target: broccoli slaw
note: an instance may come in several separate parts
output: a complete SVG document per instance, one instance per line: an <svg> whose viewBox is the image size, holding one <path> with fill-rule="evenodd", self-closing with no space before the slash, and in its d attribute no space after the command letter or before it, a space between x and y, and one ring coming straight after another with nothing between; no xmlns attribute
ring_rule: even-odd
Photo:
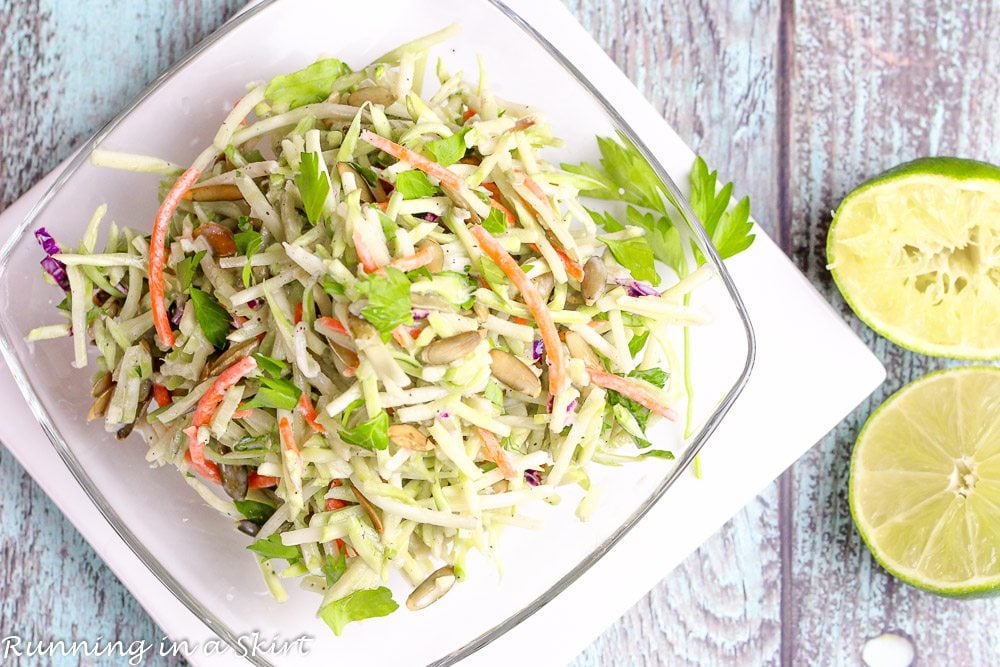
<svg viewBox="0 0 1000 667"><path fill-rule="evenodd" d="M494 96L482 68L476 85L436 64L437 91L422 96L430 48L454 33L451 27L402 46L356 72L333 57L248 89L223 122L213 141L186 170L162 159L98 150L90 158L98 165L164 174L161 204L150 235L109 223L103 248L97 246L107 208L96 210L78 247L65 252L45 230L37 230L47 277L66 291L66 321L32 330L29 340L71 337L75 366L88 366L88 342L98 349L90 419L100 419L122 439L137 431L147 439L151 464L176 466L197 493L247 535L268 589L280 601L290 578L323 595L318 614L338 634L352 621L386 615L398 607L385 583L394 570L414 584L406 606L414 611L431 604L465 576L466 556L475 549L489 556L505 527L537 528L527 510L533 502L558 499L561 486L579 485L587 491L576 512L583 521L599 506L600 487L589 483L589 467L673 456L649 443L645 431L658 418L674 419L685 395L670 333L708 321L685 297L713 276L704 264L661 292L645 266L643 228L629 225L613 231L579 201L594 180L546 162L540 151L561 144L539 112Z"/></svg>

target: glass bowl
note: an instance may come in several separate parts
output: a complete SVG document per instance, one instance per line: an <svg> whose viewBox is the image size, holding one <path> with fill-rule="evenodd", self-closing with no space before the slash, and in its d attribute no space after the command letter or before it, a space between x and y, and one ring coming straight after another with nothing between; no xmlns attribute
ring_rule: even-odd
<svg viewBox="0 0 1000 667"><path fill-rule="evenodd" d="M252 632L264 637L315 637L308 655L246 656L255 664L323 664L329 656L375 664L451 664L475 652L533 614L586 571L640 520L687 468L742 390L752 368L755 347L752 329L739 294L674 180L687 175L686 156L659 162L610 102L571 62L507 6L495 0L385 0L363 3L332 3L319 0L268 0L250 9L223 27L163 76L87 144L0 250L0 348L27 402L66 465L115 531L170 591L241 655ZM457 21L464 25L462 34L436 50L453 71L461 69L474 79L477 53L484 58L497 95L542 109L566 147L546 152L551 162L597 161L596 136L621 132L640 149L667 185L700 248L721 278L698 291L696 299L714 318L691 338L696 402L694 433L686 440L678 427L661 422L649 432L654 443L677 453L675 462L655 460L594 473L607 490L598 511L585 524L572 517L578 496L568 489L559 505L526 508L546 524L540 532L508 530L500 546L503 576L484 558L470 558L468 579L435 605L416 614L406 611L356 624L337 639L315 615L318 597L289 585L290 600L282 606L270 599L243 535L199 497L173 468L151 469L144 458L146 447L138 435L120 443L99 424L87 424L91 369L74 369L69 339L28 343L23 339L31 328L55 321L53 309L62 293L41 279L40 252L31 232L44 226L61 242L79 240L92 210L107 202L111 219L137 229L149 229L156 207L157 177L95 168L86 158L95 147L156 155L186 165L212 139L218 124L244 90L245 83L302 67L324 54L361 66L398 44ZM397 600L406 595L400 581L394 581Z"/></svg>

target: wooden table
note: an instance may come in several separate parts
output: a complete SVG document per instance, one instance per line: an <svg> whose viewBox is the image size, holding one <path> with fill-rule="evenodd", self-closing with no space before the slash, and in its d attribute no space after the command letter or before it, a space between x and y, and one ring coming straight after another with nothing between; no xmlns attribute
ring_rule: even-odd
<svg viewBox="0 0 1000 667"><path fill-rule="evenodd" d="M897 583L876 566L852 526L846 499L847 462L857 429L876 404L907 381L944 364L903 351L872 334L847 309L824 268L824 243L831 210L855 184L901 161L928 154L955 154L1000 162L1000 3L995 0L686 0L566 0L569 7L686 140L752 200L754 215L888 366L890 378L882 388L577 658L575 665L756 664L858 664L865 639L893 629L914 639L920 664L985 665L1000 663L999 601L948 601ZM170 65L241 6L241 0L53 0L0 0L0 210L7 206ZM36 638L155 638L161 632L17 463L0 447L0 633Z"/></svg>

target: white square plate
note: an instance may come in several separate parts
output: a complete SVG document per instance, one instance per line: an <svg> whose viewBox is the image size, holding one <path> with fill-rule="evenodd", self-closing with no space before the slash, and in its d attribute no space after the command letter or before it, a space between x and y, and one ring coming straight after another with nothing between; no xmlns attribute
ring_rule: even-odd
<svg viewBox="0 0 1000 667"><path fill-rule="evenodd" d="M528 645L532 656L568 657L618 613L777 474L882 380L881 367L773 245L763 238L730 265L758 330L759 362L747 391L705 452L706 481L677 484L633 533L603 561L531 621L515 629L503 643L550 626ZM636 471L627 483L641 487L635 497L605 509L586 527L566 522L542 535L508 535L504 582L483 574L420 615L401 614L352 628L337 640L313 616L317 598L301 593L282 609L267 598L254 567L226 522L204 510L172 471L148 472L141 482L111 487L116 472L138 468L136 443L121 454L123 469L87 467L112 505L154 555L206 609L239 635L254 630L293 638L303 631L316 637L311 654L302 660L274 659L279 663L320 662L325 656L397 664L423 664L446 656L533 600L613 530L662 475L663 468ZM513 25L498 24L496 10L485 3L441 2L434 4L385 0L376 29L334 30L338 43L330 44L331 24L355 25L348 7L304 0L285 0L262 11L201 54L133 112L110 148L145 151L183 162L210 138L213 126L241 91L242 82L297 68L326 53L360 65L404 40L459 19L466 29L447 58L473 73L472 54L483 53L499 94L544 108L557 131L582 152L565 154L568 159L593 159L593 133L608 134L610 127L559 80L568 76L532 43ZM579 67L618 108L675 179L682 182L693 157L557 2L510 3ZM120 575L172 635L191 637L190 613L163 597L161 589L112 535L102 555L134 575ZM93 198L75 201L83 211L110 197L113 212L152 213L151 183L136 180L136 188L110 193L87 187ZM656 521L655 532L672 536L616 572L608 568L626 546L641 538ZM107 527L91 506L71 511L91 541L107 539ZM0 435L32 471L38 453L21 446L29 438L13 438L12 424L2 424ZM148 504L129 501L166 497L178 503L151 525ZM566 606L584 585L601 592L602 605ZM706 395L715 396L734 380L723 372L702 380ZM718 345L733 356L715 360L721 369L731 369L745 352ZM739 321L720 311L717 332L730 331ZM475 657L484 661L497 654L495 645ZM3 218L23 215L24 208L15 204ZM519 43L518 55L504 55L512 43ZM740 430L732 430L739 414L744 417ZM357 13L372 17L369 3ZM56 363L48 354L37 363ZM171 609L168 619L156 612Z"/></svg>

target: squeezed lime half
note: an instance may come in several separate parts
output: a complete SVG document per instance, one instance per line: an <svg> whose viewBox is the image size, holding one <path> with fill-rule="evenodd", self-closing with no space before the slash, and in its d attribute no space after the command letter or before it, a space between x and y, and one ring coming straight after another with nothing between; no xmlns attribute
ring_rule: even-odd
<svg viewBox="0 0 1000 667"><path fill-rule="evenodd" d="M901 346L928 355L980 360L1000 358L1000 167L961 158L938 157L921 159L899 166L860 186L845 198L835 214L828 236L827 259L835 282L852 309L872 329Z"/></svg>

